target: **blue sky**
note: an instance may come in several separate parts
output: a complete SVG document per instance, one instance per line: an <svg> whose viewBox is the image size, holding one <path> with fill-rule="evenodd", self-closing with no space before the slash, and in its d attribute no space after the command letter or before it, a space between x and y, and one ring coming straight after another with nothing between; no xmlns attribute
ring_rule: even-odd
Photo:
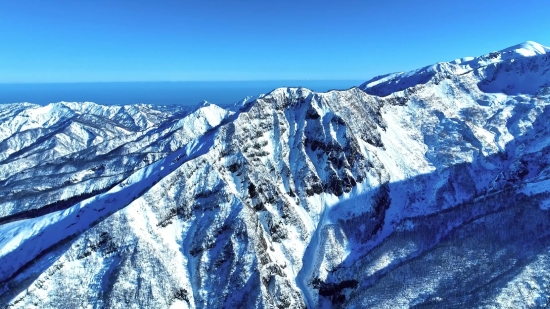
<svg viewBox="0 0 550 309"><path fill-rule="evenodd" d="M548 20L550 1L469 1L346 0L288 1L176 1L172 0L154 1L146 0L122 1L110 0L78 1L0 0L0 83L142 81L274 80L319 79L325 80L344 79L366 80L376 75L413 69L439 61L446 61L461 57L480 55L528 40L550 45Z"/></svg>

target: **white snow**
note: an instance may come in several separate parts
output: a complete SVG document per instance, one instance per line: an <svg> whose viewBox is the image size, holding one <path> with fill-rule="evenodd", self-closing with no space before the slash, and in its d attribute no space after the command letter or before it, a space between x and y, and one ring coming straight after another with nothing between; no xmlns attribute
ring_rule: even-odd
<svg viewBox="0 0 550 309"><path fill-rule="evenodd" d="M84 288L88 294L104 288L97 277L108 276L115 259L127 256L113 286L115 298L143 284L151 295L160 295L167 282L153 273L171 270L173 286L185 289L189 302L171 298L171 308L221 306L244 286L258 293L265 305L299 306L303 301L310 308L326 305L312 281L356 279L362 284L385 272L389 274L405 260L429 251L447 234L467 224L462 217L441 221L441 231L424 239L429 245L412 240L423 226L422 220L438 220L461 203L484 201L485 194L497 194L507 187L537 199L550 188L545 150L550 144L544 118L550 99L541 90L549 81L543 57L550 49L531 41L487 55L434 64L414 71L380 76L361 85L371 96L358 89L318 94L303 88L278 88L266 95L246 99L227 109L206 102L192 110L162 110L146 105L108 107L89 102L81 103L62 102L45 106L13 105L11 114L0 108L0 119L12 119L0 124L0 141L7 147L0 157L0 181L8 188L0 192L4 214L18 213L19 208L44 198L66 199L117 183L114 188L60 211L0 225L0 281L8 279L42 252L72 235L78 236L68 251L51 258L64 265L58 277L45 271L12 301L22 307L31 303L32 296L46 299L57 292L56 282L75 282L76 278L97 286ZM535 280L537 269L543 269L544 258L532 262L495 297L500 304L511 306L520 290L534 307L547 284ZM119 222L125 229L117 244L124 244L116 254L102 256L98 250L87 258L75 259L78 245L86 248L88 239L94 240L97 222ZM379 306L410 306L428 299L447 278L422 278L402 290L400 296L389 300L378 294ZM329 192L332 178L349 176L363 180L339 196ZM373 212L380 204L376 198L382 183L389 188L389 208ZM345 289L346 299L368 290L361 286L357 290ZM384 251L397 233L402 238L393 249ZM550 199L541 199L540 209L550 210ZM306 192L314 181L323 193ZM345 224L354 219L357 231L347 231ZM247 280L261 280L259 286L248 287ZM63 130L51 134L47 131L58 124ZM378 138L381 145L368 141L369 137ZM32 268L17 276L31 276ZM470 209L474 216L482 207ZM228 281L241 287L227 287ZM484 223L483 217L471 225ZM359 159L352 164L352 153ZM274 238L279 231L284 237Z"/></svg>

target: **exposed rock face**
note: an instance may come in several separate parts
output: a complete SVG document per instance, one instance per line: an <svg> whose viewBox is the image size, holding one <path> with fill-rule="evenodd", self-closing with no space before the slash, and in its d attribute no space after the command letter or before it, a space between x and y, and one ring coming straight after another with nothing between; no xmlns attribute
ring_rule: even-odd
<svg viewBox="0 0 550 309"><path fill-rule="evenodd" d="M0 105L0 304L12 308L102 307L193 308L250 307L307 308L326 307L425 307L544 306L549 300L550 265L550 130L550 61L549 50L531 41L497 53L438 64L415 71L382 76L350 90L317 93L301 88L282 88L234 107L224 108L209 104L188 110L137 105L122 107L58 102L44 107L29 104Z"/></svg>

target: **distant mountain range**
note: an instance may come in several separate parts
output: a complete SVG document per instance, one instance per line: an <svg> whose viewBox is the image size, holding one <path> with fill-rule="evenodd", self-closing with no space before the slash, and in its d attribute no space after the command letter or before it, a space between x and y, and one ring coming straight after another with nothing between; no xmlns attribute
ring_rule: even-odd
<svg viewBox="0 0 550 309"><path fill-rule="evenodd" d="M544 307L550 305L550 49L534 42L528 42L496 52L432 65L414 71L380 76L348 90L319 93L303 88L281 88L227 107L206 103L196 107L137 105L116 106L62 102L43 106L26 103L0 105L0 308L409 308Z"/></svg>

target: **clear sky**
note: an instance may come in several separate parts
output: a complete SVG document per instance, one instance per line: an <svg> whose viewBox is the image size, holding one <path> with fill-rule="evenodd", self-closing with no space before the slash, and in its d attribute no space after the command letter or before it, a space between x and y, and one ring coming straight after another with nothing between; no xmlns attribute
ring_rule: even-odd
<svg viewBox="0 0 550 309"><path fill-rule="evenodd" d="M330 0L301 1L273 0L236 1L114 0L46 0L0 0L0 83L145 81L272 80L320 79L324 80L345 79L367 80L376 75L413 69L439 61L447 61L466 56L480 55L528 40L550 46L550 0L513 1L441 0L437 1L387 0Z"/></svg>

